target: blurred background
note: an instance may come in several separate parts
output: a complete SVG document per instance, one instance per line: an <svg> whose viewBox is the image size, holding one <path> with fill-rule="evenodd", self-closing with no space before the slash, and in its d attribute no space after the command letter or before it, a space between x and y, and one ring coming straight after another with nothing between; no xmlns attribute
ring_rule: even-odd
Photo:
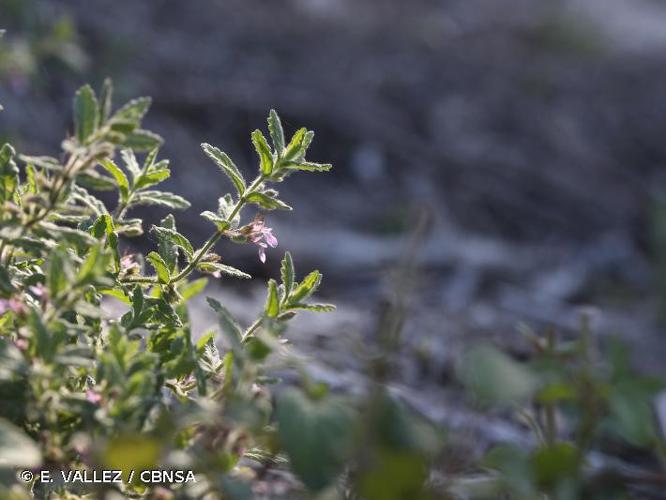
<svg viewBox="0 0 666 500"><path fill-rule="evenodd" d="M283 186L283 196L296 210L267 217L281 243L262 266L251 248L226 244L218 249L228 261L262 279L256 284L222 283L214 290L242 319L250 320L263 301L263 280L276 275L283 250L291 250L301 273L316 267L324 271L323 299L339 305L336 314L301 318L291 334L318 376L340 390L353 390L363 383L365 361L374 355L382 310L397 310L402 333L395 339L396 361L388 385L424 415L455 428L466 428L482 442L517 430L466 407L453 374L463 348L480 339L489 339L521 357L527 349L518 329L521 322L539 331L551 325L564 335L574 335L582 313L590 315L595 335L619 334L633 349L634 358L643 371L664 374L666 279L666 4L657 0L289 0L278 2L226 0L123 2L116 0L0 0L0 27L8 30L0 47L0 141L11 140L21 153L56 156L65 131L71 131L71 100L75 90L86 81L98 88L107 75L115 81L117 103L143 94L154 97L145 125L167 139L161 154L173 163L169 188L192 201L193 207L180 215L179 229L201 243L210 228L197 214L216 205L218 197L230 188L226 180L201 152L199 142L209 142L228 152L248 174L257 165L248 133L264 127L268 109L277 108L289 134L302 125L318 132L309 158L336 166L330 175L298 175ZM212 321L203 305L194 315L202 330ZM409 279L396 282L394 271L410 260ZM142 214L154 222L167 214L157 210ZM147 235L138 245L153 245Z"/></svg>

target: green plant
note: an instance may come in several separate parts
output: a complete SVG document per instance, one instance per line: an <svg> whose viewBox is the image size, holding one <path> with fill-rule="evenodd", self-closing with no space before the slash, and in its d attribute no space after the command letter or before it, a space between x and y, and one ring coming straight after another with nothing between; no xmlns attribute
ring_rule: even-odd
<svg viewBox="0 0 666 500"><path fill-rule="evenodd" d="M99 96L87 85L74 96L74 132L64 140L61 157L18 155L8 143L0 151L0 498L115 498L253 498L261 493L261 479L275 468L291 473L289 489L273 496L364 499L497 498L619 498L662 486L666 481L659 469L666 447L652 412L652 399L664 386L663 380L637 375L630 369L625 348L615 342L599 350L585 321L576 339L562 343L552 331L540 336L525 328L534 353L524 363L489 345L474 346L461 361L460 377L470 395L486 411L504 412L505 418L516 417L533 433L529 446L497 442L474 467L474 474L437 474L443 434L392 396L388 387L400 350L402 329L415 266L415 252L427 222L420 220L396 278L396 290L380 318L365 390L358 396L331 394L326 386L312 379L301 358L291 353L284 334L290 320L300 311L328 312L333 305L309 302L323 278L316 270L299 279L289 252L281 259L280 280L268 280L265 306L257 319L243 329L221 302L209 297L207 302L219 318L219 331L193 332L187 302L204 291L210 278L251 278L225 261L213 250L220 240L257 245L261 262L278 243L263 212L291 209L273 187L297 171L322 172L332 167L305 160L314 133L301 127L287 143L279 116L272 110L268 118L269 141L258 129L251 136L259 161L257 177L247 182L238 166L220 149L203 143L202 150L229 179L234 191L219 198L217 208L200 215L213 226L209 238L196 247L178 228L171 213L148 230L157 247L145 255L128 252L127 240L144 234L143 221L131 215L136 206L146 205L175 210L190 206L182 196L155 188L170 176L169 160L157 158L162 137L140 127L151 99L138 98L113 111L111 81L105 81ZM639 455L646 466L630 468L621 456L624 452ZM118 194L111 209L93 193L105 190ZM118 300L124 307L119 316L104 311L104 304ZM289 384L280 384L284 372L296 375Z"/></svg>
<svg viewBox="0 0 666 500"><path fill-rule="evenodd" d="M313 271L299 281L289 252L282 259L280 282L269 280L264 310L254 323L243 329L222 304L209 297L208 302L218 315L225 348L220 353L216 333L191 332L187 301L204 290L208 279L194 274L243 278L251 277L223 261L213 248L221 238L257 245L263 262L266 248L278 245L262 214L243 224L251 204L265 211L291 209L272 187L297 171L328 171L331 165L308 162L304 156L315 134L301 127L287 143L278 115L272 110L267 120L271 145L259 129L251 134L259 159L259 172L249 183L231 159L218 148L203 143L203 151L230 180L235 192L220 197L217 210L201 213L213 226L212 234L198 249L177 228L173 214L149 230L158 242L156 250L143 255L124 253L125 239L143 234L142 221L129 215L138 205L154 205L171 209L186 209L190 204L180 196L154 188L170 175L169 161L157 157L162 138L140 127L151 100L146 98L135 99L113 112L111 81L105 81L99 98L89 86L82 87L74 98L74 133L63 141L63 158L19 155L6 143L0 151L0 418L0 496L86 494L112 488L130 497L151 492L157 487L130 475L132 470L166 468L192 470L197 482L174 485L175 491L195 497L206 492L242 496L249 491L238 464L243 457L276 457L289 425L276 428L270 392L272 366L299 368L298 362L285 351L283 330L298 311L330 312L334 306L308 302L321 283L321 273ZM14 467L56 471L110 469L123 470L122 484L85 484L68 482L53 471L53 483L36 479L24 484L14 476ZM315 386L304 377L304 391L287 392L278 407L278 421L308 411ZM348 411L335 405L322 417L337 429L348 417ZM109 317L101 310L105 299L122 301L127 309L121 317ZM112 210L92 193L96 190L116 190L118 202ZM286 449L298 465L299 449L287 444ZM138 152L147 152L140 162ZM118 150L122 163L115 162Z"/></svg>
<svg viewBox="0 0 666 500"><path fill-rule="evenodd" d="M527 447L511 443L499 443L488 451L480 466L490 473L468 484L467 498L486 498L493 495L519 499L545 497L556 499L599 498L624 498L638 491L658 491L666 482L660 464L666 456L666 442L653 412L653 400L666 386L663 379L635 374L630 367L627 348L616 339L611 339L603 350L597 346L589 329L588 320L584 317L577 339L562 342L552 329L539 336L524 326L523 331L533 348L533 354L527 363L519 363L491 345L480 345L471 349L461 365L461 376L473 398L486 408L513 410L517 418L532 431L534 446ZM636 467L624 461L622 454L643 456L644 467ZM478 496L471 493L476 489L480 492Z"/></svg>
<svg viewBox="0 0 666 500"><path fill-rule="evenodd" d="M5 0L2 6L3 22L13 27L9 37L0 47L0 80L12 87L17 91L23 91L28 85L40 83L37 76L47 68L52 71L64 70L63 74L79 73L89 65L89 58L81 46L75 23L62 6L55 8L35 0Z"/></svg>

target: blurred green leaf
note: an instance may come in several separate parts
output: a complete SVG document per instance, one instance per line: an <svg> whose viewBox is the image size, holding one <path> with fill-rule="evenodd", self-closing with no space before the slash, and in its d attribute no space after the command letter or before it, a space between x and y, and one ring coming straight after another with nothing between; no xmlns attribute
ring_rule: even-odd
<svg viewBox="0 0 666 500"><path fill-rule="evenodd" d="M97 100L94 92L90 85L85 85L76 92L74 100L74 113L75 133L79 143L84 144L95 130L99 121L99 110Z"/></svg>
<svg viewBox="0 0 666 500"><path fill-rule="evenodd" d="M123 146L139 152L147 152L159 147L164 143L164 139L159 135L147 130L137 129L127 135L123 142Z"/></svg>
<svg viewBox="0 0 666 500"><path fill-rule="evenodd" d="M124 172L111 160L105 159L100 160L100 165L108 172L113 176L119 189L121 196L122 202L127 201L128 197L129 189L129 182Z"/></svg>
<svg viewBox="0 0 666 500"><path fill-rule="evenodd" d="M539 385L536 375L525 366L515 361L494 347L486 344L475 347L468 351L464 357L460 369L460 375L464 384L474 398L483 405L505 406L524 401L531 396Z"/></svg>
<svg viewBox="0 0 666 500"><path fill-rule="evenodd" d="M149 253L146 257L155 270L159 279L163 283L168 283L170 280L170 273L168 268L166 264L162 258L159 254L153 251Z"/></svg>
<svg viewBox="0 0 666 500"><path fill-rule="evenodd" d="M658 436L655 418L652 406L652 402L655 392L652 387L641 385L639 381L624 380L614 384L611 388L608 402L610 414L604 425L615 434L634 446L641 447L649 447L656 443Z"/></svg>
<svg viewBox="0 0 666 500"><path fill-rule="evenodd" d="M428 468L423 458L417 454L382 450L375 458L371 468L363 472L358 480L360 491L363 497L368 499L399 500L406 499L423 500L430 498L423 487L428 474Z"/></svg>
<svg viewBox="0 0 666 500"><path fill-rule="evenodd" d="M353 414L347 405L333 397L327 397L313 401L302 392L294 388L288 388L278 397L276 416L279 427L280 442L287 453L293 470L310 490L319 491L331 484L343 470L345 460L350 454L354 430Z"/></svg>
<svg viewBox="0 0 666 500"><path fill-rule="evenodd" d="M213 310L217 313L220 326L223 332L227 337L229 339L232 346L238 348L243 336L242 330L229 311L218 301L208 296L207 301Z"/></svg>
<svg viewBox="0 0 666 500"><path fill-rule="evenodd" d="M111 119L111 123L129 123L133 124L133 128L137 127L147 112L151 105L152 99L148 97L140 97L142 98L137 98L130 101L118 110Z"/></svg>
<svg viewBox="0 0 666 500"><path fill-rule="evenodd" d="M175 209L185 209L190 207L190 203L182 197L169 192L153 191L148 190L137 193L132 200L132 206L145 205L157 205Z"/></svg>
<svg viewBox="0 0 666 500"><path fill-rule="evenodd" d="M535 477L538 483L550 488L554 487L559 481L575 479L579 475L579 471L582 461L579 451L572 445L568 443L561 442L556 444L541 447L535 452L532 458L532 464L534 471Z"/></svg>

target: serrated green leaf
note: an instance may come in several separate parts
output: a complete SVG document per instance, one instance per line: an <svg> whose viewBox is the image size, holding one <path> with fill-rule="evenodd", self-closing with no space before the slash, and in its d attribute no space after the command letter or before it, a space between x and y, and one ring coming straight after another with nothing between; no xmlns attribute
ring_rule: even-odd
<svg viewBox="0 0 666 500"><path fill-rule="evenodd" d="M111 114L112 106L113 87L111 79L106 78L103 83L100 95L99 104L99 125L101 125L108 120Z"/></svg>
<svg viewBox="0 0 666 500"><path fill-rule="evenodd" d="M292 258L290 252L286 252L281 262L281 266L280 270L282 283L284 288L284 292L285 300L289 295L294 285L295 275L295 270Z"/></svg>
<svg viewBox="0 0 666 500"><path fill-rule="evenodd" d="M95 238L99 239L112 233L114 228L112 217L108 214L104 214L98 217L98 218L91 227L89 231Z"/></svg>
<svg viewBox="0 0 666 500"><path fill-rule="evenodd" d="M187 238L175 230L157 226L152 226L151 231L160 239L164 239L170 242L175 246L182 248L189 260L193 257L194 250L191 244Z"/></svg>
<svg viewBox="0 0 666 500"><path fill-rule="evenodd" d="M209 273L209 274L220 273L242 279L251 279L251 275L231 266L215 262L201 262L197 264L197 269L202 272Z"/></svg>
<svg viewBox="0 0 666 500"><path fill-rule="evenodd" d="M218 199L218 214L227 219L231 216L235 208L236 204L231 194L228 193Z"/></svg>
<svg viewBox="0 0 666 500"><path fill-rule="evenodd" d="M73 185L71 193L72 197L85 205L90 208L94 215L98 217L104 214L107 214L108 212L103 202L94 196L89 193L86 189L77 185Z"/></svg>
<svg viewBox="0 0 666 500"><path fill-rule="evenodd" d="M126 136L137 128L136 122L129 120L112 120L109 122L110 126L110 137L114 143L124 142Z"/></svg>
<svg viewBox="0 0 666 500"><path fill-rule="evenodd" d="M175 273L178 261L178 253L177 246L170 239L162 237L158 237L158 252L162 257L170 270ZM173 215L169 214L160 221L160 227L173 231L176 231L176 223Z"/></svg>
<svg viewBox="0 0 666 500"><path fill-rule="evenodd" d="M112 122L124 122L133 123L136 129L150 107L152 100L150 97L141 97L132 100L123 106L115 113L111 119Z"/></svg>
<svg viewBox="0 0 666 500"><path fill-rule="evenodd" d="M153 186L162 182L170 177L170 169L156 169L139 176L135 182L135 189L139 190L142 189Z"/></svg>
<svg viewBox="0 0 666 500"><path fill-rule="evenodd" d="M212 212L208 211L203 211L200 215L204 218L211 222L213 222L220 231L227 229L230 225L228 221L222 217Z"/></svg>
<svg viewBox="0 0 666 500"><path fill-rule="evenodd" d="M295 163L291 162L284 165L284 167L290 170L295 170L315 172L324 172L328 171L332 168L332 164L322 164L311 162L305 162Z"/></svg>
<svg viewBox="0 0 666 500"><path fill-rule="evenodd" d="M157 252L151 251L146 257L156 272L159 280L163 283L168 283L170 280L170 273L167 265L162 258Z"/></svg>
<svg viewBox="0 0 666 500"><path fill-rule="evenodd" d="M255 130L251 136L255 148L260 159L260 172L265 175L270 175L273 169L273 160L271 152L263 133L259 130Z"/></svg>
<svg viewBox="0 0 666 500"><path fill-rule="evenodd" d="M307 151L314 138L315 134L314 131L308 131L305 135L302 142L300 151L298 155L294 159L294 161L300 161L304 160Z"/></svg>
<svg viewBox="0 0 666 500"><path fill-rule="evenodd" d="M34 194L38 193L37 178L37 173L36 168L32 165L28 164L25 168L26 176L26 184L27 192Z"/></svg>
<svg viewBox="0 0 666 500"><path fill-rule="evenodd" d="M147 170L148 169L155 165L156 158L159 152L159 148L155 148L149 152L146 156L143 163L143 168ZM166 162L165 168L168 168L168 160L163 160L160 162Z"/></svg>
<svg viewBox="0 0 666 500"><path fill-rule="evenodd" d="M213 342L215 338L215 331L210 331L203 334L196 342L195 346L196 350L199 355L203 355L207 344L212 338Z"/></svg>
<svg viewBox="0 0 666 500"><path fill-rule="evenodd" d="M172 230L176 230L176 223L175 218L173 214L169 214L163 218L160 222L160 227L163 227Z"/></svg>
<svg viewBox="0 0 666 500"><path fill-rule="evenodd" d="M291 161L292 160L303 153L302 149L302 145L307 133L307 128L301 128L295 132L290 142L285 151L283 158L285 162Z"/></svg>
<svg viewBox="0 0 666 500"><path fill-rule="evenodd" d="M103 168L113 176L119 189L122 201L125 202L127 201L129 193L129 182L127 177L123 171L111 160L107 159L103 159L98 162Z"/></svg>
<svg viewBox="0 0 666 500"><path fill-rule="evenodd" d="M275 281L271 279L268 283L268 287L266 303L264 308L266 315L270 318L276 318L280 311L279 299L277 285Z"/></svg>
<svg viewBox="0 0 666 500"><path fill-rule="evenodd" d="M132 199L131 204L132 206L139 205L158 205L176 209L185 209L190 207L190 203L182 197L170 192L154 191L148 190L150 191L143 191L135 194Z"/></svg>
<svg viewBox="0 0 666 500"><path fill-rule="evenodd" d="M213 160L224 173L230 178L240 195L243 195L246 189L246 184L244 179L237 166L233 162L227 154L223 152L218 148L206 143L202 143L201 146L206 155Z"/></svg>
<svg viewBox="0 0 666 500"><path fill-rule="evenodd" d="M121 221L118 221L115 228L115 232L120 235L131 237L139 236L143 234L142 220L137 218L130 219L125 219Z"/></svg>
<svg viewBox="0 0 666 500"><path fill-rule="evenodd" d="M90 234L81 230L65 226L61 226L48 222L44 222L42 221L39 226L40 232L39 230L40 236L61 241L65 241L79 248L85 248L94 244L96 241Z"/></svg>
<svg viewBox="0 0 666 500"><path fill-rule="evenodd" d="M77 184L85 188L97 191L113 191L117 189L117 184L114 178L99 173L93 170L88 170L77 175Z"/></svg>
<svg viewBox="0 0 666 500"><path fill-rule="evenodd" d="M288 309L290 310L294 310L298 309L316 312L331 312L335 311L336 307L331 304L313 304L299 303L289 304Z"/></svg>
<svg viewBox="0 0 666 500"><path fill-rule="evenodd" d="M277 113L274 109L271 109L267 120L269 132L273 143L274 148L279 157L281 157L285 146L285 142L284 133L280 119Z"/></svg>
<svg viewBox="0 0 666 500"><path fill-rule="evenodd" d="M231 194L228 193L218 199L218 208L217 215L229 222L229 226L235 228L239 226L240 222L240 212L237 208L237 203Z"/></svg>
<svg viewBox="0 0 666 500"><path fill-rule="evenodd" d="M167 302L164 298L160 298L155 302L155 306L156 306L153 310L154 314L158 321L162 321L164 323L179 328L183 326L183 324L177 312L171 304Z"/></svg>
<svg viewBox="0 0 666 500"><path fill-rule="evenodd" d="M131 149L123 149L120 153L124 163L128 170L132 174L132 178L136 181L136 178L141 174L141 170L137 161L136 157L134 153Z"/></svg>
<svg viewBox="0 0 666 500"><path fill-rule="evenodd" d="M273 198L264 193L258 192L252 192L246 196L246 200L251 203L254 203L258 205L262 208L269 210L279 209L284 210L292 210L292 207L291 207L277 198Z"/></svg>
<svg viewBox="0 0 666 500"><path fill-rule="evenodd" d="M27 164L31 164L37 167L42 168L46 170L53 171L61 171L63 168L59 161L55 158L48 156L39 156L19 155L19 159L23 162Z"/></svg>
<svg viewBox="0 0 666 500"><path fill-rule="evenodd" d="M164 139L159 135L150 131L142 129L137 129L126 135L123 146L138 152L143 152L150 151L161 146L164 142Z"/></svg>
<svg viewBox="0 0 666 500"><path fill-rule="evenodd" d="M306 277L294 290L287 301L291 305L299 302L307 298L313 294L321 283L322 276L320 272L316 270L314 270L306 276Z"/></svg>
<svg viewBox="0 0 666 500"><path fill-rule="evenodd" d="M76 92L74 100L74 114L75 134L80 144L85 144L87 140L95 131L99 120L99 110L97 100L94 92L90 85L85 85Z"/></svg>
<svg viewBox="0 0 666 500"><path fill-rule="evenodd" d="M237 348L240 346L240 342L242 338L242 330L236 321L227 309L218 301L210 297L207 297L207 301L211 307L217 314L221 329L229 339L233 347Z"/></svg>

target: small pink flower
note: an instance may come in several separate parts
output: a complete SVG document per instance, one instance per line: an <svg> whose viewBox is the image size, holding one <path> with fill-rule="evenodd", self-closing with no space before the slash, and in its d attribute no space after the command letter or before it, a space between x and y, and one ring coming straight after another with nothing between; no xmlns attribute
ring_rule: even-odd
<svg viewBox="0 0 666 500"><path fill-rule="evenodd" d="M29 290L36 299L43 305L47 302L48 298L48 291L43 284L37 284L39 285L29 287Z"/></svg>
<svg viewBox="0 0 666 500"><path fill-rule="evenodd" d="M131 275L140 273L140 266L136 259L136 255L132 254L125 254L120 260L120 272L126 275Z"/></svg>
<svg viewBox="0 0 666 500"><path fill-rule="evenodd" d="M41 297L45 296L46 292L44 285L40 283L41 284L39 284L35 286L30 286L29 289L35 297L41 298Z"/></svg>
<svg viewBox="0 0 666 500"><path fill-rule="evenodd" d="M125 270L133 266L135 262L134 261L134 256L131 254L127 254L122 257L120 261L120 265L121 269Z"/></svg>
<svg viewBox="0 0 666 500"><path fill-rule="evenodd" d="M272 228L265 226L265 221L263 215L257 215L253 221L242 229L241 231L246 237L249 242L256 244L259 248L258 252L259 258L262 263L266 263L266 256L265 249L269 247L274 248L278 245L278 240L272 233Z"/></svg>
<svg viewBox="0 0 666 500"><path fill-rule="evenodd" d="M14 343L17 348L22 351L26 351L28 348L28 342L27 340L23 338L18 338Z"/></svg>
<svg viewBox="0 0 666 500"><path fill-rule="evenodd" d="M102 396L98 393L94 391L91 389L87 389L86 392L86 399L90 402L94 404L98 404L102 399Z"/></svg>
<svg viewBox="0 0 666 500"><path fill-rule="evenodd" d="M25 313L25 307L23 303L18 299L14 297L9 298L11 299L0 299L0 315L1 315L9 311L11 311L18 315Z"/></svg>

